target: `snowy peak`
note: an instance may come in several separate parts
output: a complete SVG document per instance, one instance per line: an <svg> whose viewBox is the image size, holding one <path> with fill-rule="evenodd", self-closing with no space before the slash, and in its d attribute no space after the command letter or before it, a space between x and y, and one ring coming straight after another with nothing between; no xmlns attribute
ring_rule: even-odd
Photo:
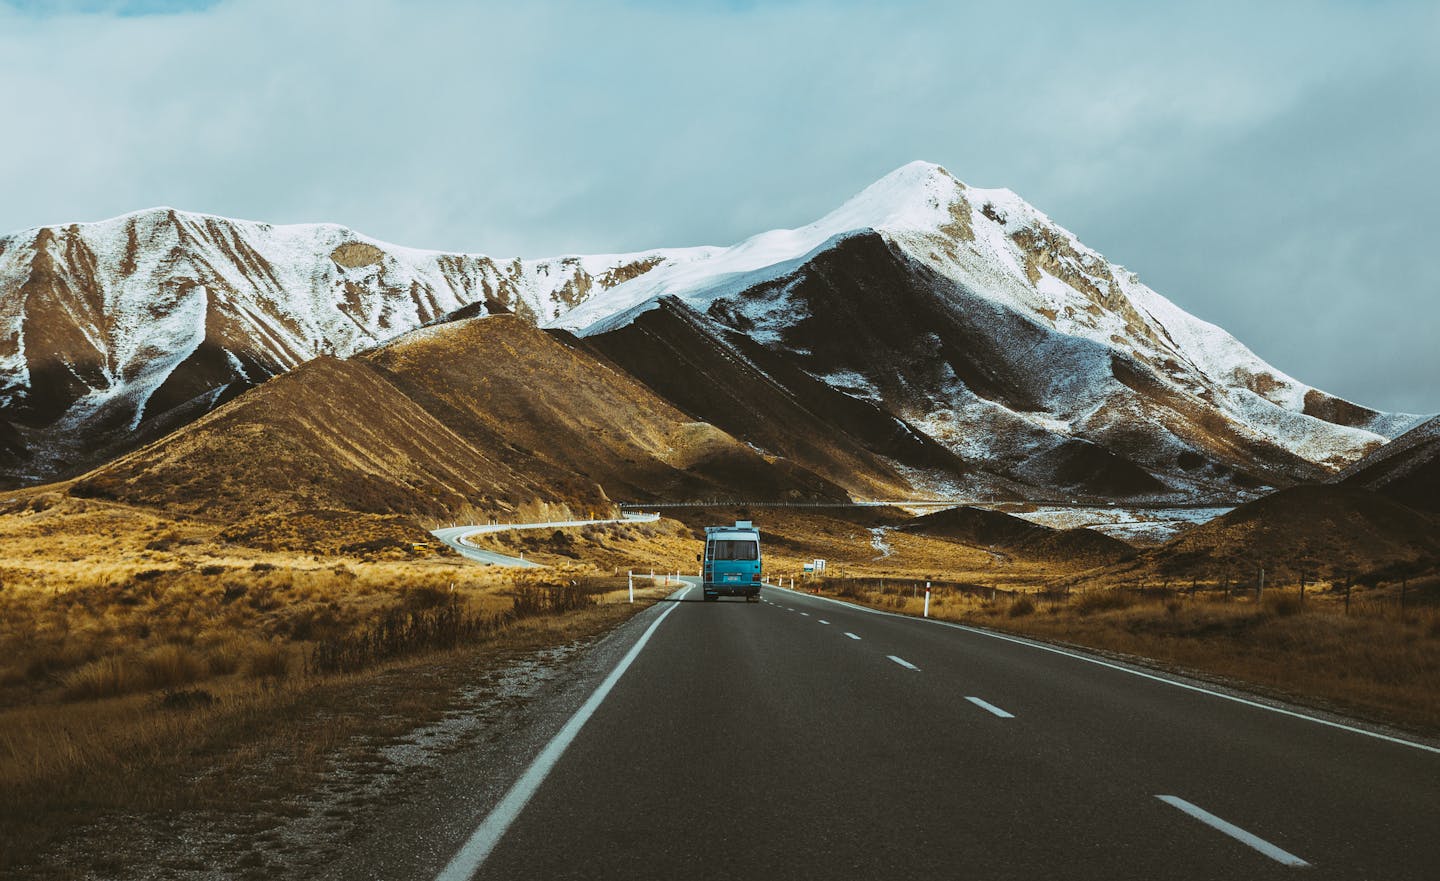
<svg viewBox="0 0 1440 881"><path fill-rule="evenodd" d="M1189 315L1009 190L971 188L934 163L912 162L883 177L813 224L766 232L694 261L676 262L595 297L555 321L587 337L615 332L647 315L666 296L754 340L839 390L882 405L968 460L999 462L1014 477L1045 456L1074 472L1098 462L1172 476L1173 489L1201 491L1322 477L1384 443L1414 417L1377 413L1305 385L1264 362L1225 330ZM855 326L881 317L908 330L905 340ZM1132 474L1114 485L1142 486L1146 480Z"/></svg>
<svg viewBox="0 0 1440 881"><path fill-rule="evenodd" d="M1223 330L1186 313L1009 190L969 187L937 164L914 161L890 172L811 224L759 233L735 245L527 259L425 250L379 241L338 224L269 224L157 207L97 222L38 227L0 238L0 481L29 482L78 470L200 416L234 394L323 354L346 357L465 309L467 315L509 311L530 324L563 327L596 338L656 319L662 302L703 334L723 336L790 396L787 406L809 412L821 396L838 419L866 426L864 453L893 458L889 431L919 438L925 454L910 465L959 460L1016 482L1061 487L1073 476L1105 472L1112 492L1219 491L1326 476L1360 457L1416 420L1403 414L1382 414L1323 393L1276 370ZM737 421L726 429L756 442Z"/></svg>
<svg viewBox="0 0 1440 881"><path fill-rule="evenodd" d="M209 410L222 398L323 354L349 356L477 302L484 311L511 311L533 324L553 318L602 290L622 283L686 254L686 250L522 260L416 249L382 242L336 224L274 225L160 207L96 222L40 227L0 238L0 411L11 456L0 462L0 476L25 481L61 474L90 463L98 450L129 446L164 428Z"/></svg>
<svg viewBox="0 0 1440 881"><path fill-rule="evenodd" d="M870 185L813 225L827 230L832 234L844 231L868 228L891 231L929 231L957 220L957 216L963 207L965 186L940 166L929 162L916 161L896 169ZM958 220L968 223L968 215Z"/></svg>

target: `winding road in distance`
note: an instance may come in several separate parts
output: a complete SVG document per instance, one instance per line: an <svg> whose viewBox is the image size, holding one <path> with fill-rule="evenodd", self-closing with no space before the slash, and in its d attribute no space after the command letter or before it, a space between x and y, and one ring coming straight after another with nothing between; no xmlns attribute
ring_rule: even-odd
<svg viewBox="0 0 1440 881"><path fill-rule="evenodd" d="M524 761L469 783L461 770L435 783L436 805L411 805L417 819L372 846L368 878L462 879L1270 879L1274 878L1433 879L1440 877L1440 749L1435 744L1044 644L947 623L898 616L770 586L759 603L701 603L693 584L635 617L591 650L605 663L578 675L566 705L540 714Z"/></svg>
<svg viewBox="0 0 1440 881"><path fill-rule="evenodd" d="M657 522L660 514L626 513L620 518L545 522L539 523L471 525L449 527L432 530L431 534L466 558L479 563L518 568L537 568L541 565L523 559L477 548L466 540L469 536L515 530L554 529L603 524Z"/></svg>

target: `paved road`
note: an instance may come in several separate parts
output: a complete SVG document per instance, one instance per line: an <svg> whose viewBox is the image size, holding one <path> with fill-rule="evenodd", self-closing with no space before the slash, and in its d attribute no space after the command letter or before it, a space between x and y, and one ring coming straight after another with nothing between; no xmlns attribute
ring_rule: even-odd
<svg viewBox="0 0 1440 881"><path fill-rule="evenodd" d="M473 808L471 841L453 840L451 866L418 867L417 877L508 879L980 878L985 879L1262 879L1294 876L1369 879L1440 879L1440 750L1326 724L1081 656L938 623L884 615L789 591L766 589L763 603L700 603L692 587L681 601L658 603L629 630L632 649L502 801Z"/></svg>
<svg viewBox="0 0 1440 881"><path fill-rule="evenodd" d="M475 547L468 540L470 536L515 530L558 529L600 524L656 522L659 518L659 514L633 513L626 512L621 518L510 524L480 524L460 525L433 530L430 533L466 558L479 563L517 568L537 568L541 565L518 557L505 555Z"/></svg>

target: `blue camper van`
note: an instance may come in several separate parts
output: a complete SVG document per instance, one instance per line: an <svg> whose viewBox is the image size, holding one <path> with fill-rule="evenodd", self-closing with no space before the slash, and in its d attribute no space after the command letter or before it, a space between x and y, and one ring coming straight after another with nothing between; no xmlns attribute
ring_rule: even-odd
<svg viewBox="0 0 1440 881"><path fill-rule="evenodd" d="M758 602L761 588L761 571L760 534L750 521L737 521L734 526L706 527L706 539L702 562L702 588L704 601L715 601L721 596L744 596L748 602Z"/></svg>

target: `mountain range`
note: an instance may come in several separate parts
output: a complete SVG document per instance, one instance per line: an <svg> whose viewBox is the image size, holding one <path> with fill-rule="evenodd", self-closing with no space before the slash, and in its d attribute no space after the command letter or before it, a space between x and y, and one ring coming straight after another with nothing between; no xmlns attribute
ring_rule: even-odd
<svg viewBox="0 0 1440 881"><path fill-rule="evenodd" d="M107 480L162 493L161 467L189 467L163 450L230 445L239 421L263 436L285 421L297 452L313 446L321 410L347 411L351 421L392 420L370 440L391 451L404 436L425 438L444 466L409 448L409 502L365 494L369 508L427 510L512 500L559 486L574 501L744 492L831 498L953 494L1000 497L1179 498L1243 496L1270 487L1331 478L1421 420L1344 401L1283 374L1224 331L1181 310L1009 191L968 187L936 165L916 162L895 170L813 225L763 233L736 245L527 260L425 251L391 245L334 225L276 226L157 208L98 223L36 228L0 238L0 475L13 486L78 474L115 459ZM378 476L389 468L373 451L350 458ZM486 479L457 479L456 467Z"/></svg>

